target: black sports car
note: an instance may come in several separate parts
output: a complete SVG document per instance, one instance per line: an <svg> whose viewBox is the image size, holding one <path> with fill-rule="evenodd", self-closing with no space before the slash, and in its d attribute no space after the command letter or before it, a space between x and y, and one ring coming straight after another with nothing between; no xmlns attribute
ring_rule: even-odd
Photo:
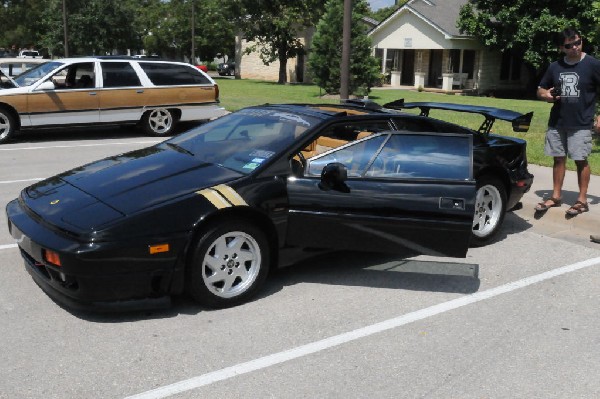
<svg viewBox="0 0 600 399"><path fill-rule="evenodd" d="M249 299L264 281L270 268L291 263L302 250L315 249L355 250L465 257L469 242L478 244L490 240L501 225L505 211L516 205L534 179L528 172L524 140L493 135L489 131L496 118L512 121L515 130L527 130L531 116L498 109L437 103L390 103L384 108L366 100L334 105L268 105L246 108L203 125L154 146L94 162L30 186L6 206L10 232L17 241L29 273L48 294L68 305L111 309L114 305L157 306L174 294L186 292L206 306L221 307L234 305ZM425 116L432 107L484 114L485 121L478 132ZM399 112L401 108L421 108L421 116Z"/></svg>

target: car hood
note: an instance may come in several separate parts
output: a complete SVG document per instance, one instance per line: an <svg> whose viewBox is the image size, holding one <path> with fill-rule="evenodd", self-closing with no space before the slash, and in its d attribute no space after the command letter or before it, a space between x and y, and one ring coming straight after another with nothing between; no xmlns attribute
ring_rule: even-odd
<svg viewBox="0 0 600 399"><path fill-rule="evenodd" d="M159 145L94 162L45 180L27 188L23 193L21 198L31 210L48 222L67 230L89 231L126 216L208 187L232 180L240 176L237 172L213 164L202 162L190 155L178 152Z"/></svg>

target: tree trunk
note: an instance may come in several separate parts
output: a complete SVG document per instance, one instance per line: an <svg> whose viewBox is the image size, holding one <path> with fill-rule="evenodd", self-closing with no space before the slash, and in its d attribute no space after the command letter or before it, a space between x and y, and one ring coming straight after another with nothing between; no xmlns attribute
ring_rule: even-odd
<svg viewBox="0 0 600 399"><path fill-rule="evenodd" d="M279 77L278 84L283 84L287 83L287 48L283 45L282 44L279 48L278 52L279 62Z"/></svg>

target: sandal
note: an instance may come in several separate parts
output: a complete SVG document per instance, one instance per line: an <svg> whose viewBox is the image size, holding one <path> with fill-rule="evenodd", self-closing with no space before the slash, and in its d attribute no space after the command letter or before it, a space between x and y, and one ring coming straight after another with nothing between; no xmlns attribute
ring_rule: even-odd
<svg viewBox="0 0 600 399"><path fill-rule="evenodd" d="M589 207L587 203L588 202L584 202L578 201L576 203L569 208L566 212L569 215L577 215L589 211Z"/></svg>
<svg viewBox="0 0 600 399"><path fill-rule="evenodd" d="M561 199L551 197L539 203L534 207L535 211L540 212L546 211L550 208L555 207L560 207L562 202L561 203ZM552 204L547 204L545 203L552 200Z"/></svg>

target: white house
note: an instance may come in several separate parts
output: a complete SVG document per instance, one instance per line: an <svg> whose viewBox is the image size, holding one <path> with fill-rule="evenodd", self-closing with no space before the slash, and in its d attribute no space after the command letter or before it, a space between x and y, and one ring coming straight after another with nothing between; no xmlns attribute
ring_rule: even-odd
<svg viewBox="0 0 600 399"><path fill-rule="evenodd" d="M468 0L410 0L368 33L372 39L375 55L382 60L382 73L388 75L390 86L406 86L440 88L444 90L461 89L473 89L480 93L485 93L506 90L518 90L525 87L527 76L521 60L507 52L503 53L486 49L477 39L461 34L456 26L460 8Z"/></svg>

